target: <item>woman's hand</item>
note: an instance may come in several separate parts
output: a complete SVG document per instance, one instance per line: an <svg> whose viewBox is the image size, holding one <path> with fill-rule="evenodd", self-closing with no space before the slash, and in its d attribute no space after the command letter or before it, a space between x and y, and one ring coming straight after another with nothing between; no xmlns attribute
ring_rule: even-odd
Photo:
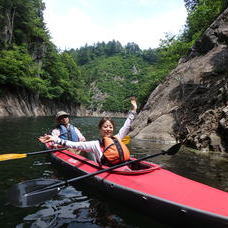
<svg viewBox="0 0 228 228"><path fill-rule="evenodd" d="M47 143L53 141L54 141L55 137L51 135L43 135L45 136L40 136L38 139L39 141L43 143Z"/></svg>
<svg viewBox="0 0 228 228"><path fill-rule="evenodd" d="M136 96L135 98L133 95L130 99L132 107L131 111L132 109L132 111L136 112L137 108Z"/></svg>

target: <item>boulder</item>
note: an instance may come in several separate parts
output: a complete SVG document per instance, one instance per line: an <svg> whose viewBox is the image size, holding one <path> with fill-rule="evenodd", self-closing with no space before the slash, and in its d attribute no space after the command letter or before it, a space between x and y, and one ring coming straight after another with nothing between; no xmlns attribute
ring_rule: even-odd
<svg viewBox="0 0 228 228"><path fill-rule="evenodd" d="M224 153L228 152L228 71L228 9L222 13L195 44L192 48L188 55L180 60L178 65L166 78L151 94L147 102L133 123L132 128L131 136L141 139L160 140L165 142L170 141L183 141L189 146L206 152L212 150L220 151Z"/></svg>

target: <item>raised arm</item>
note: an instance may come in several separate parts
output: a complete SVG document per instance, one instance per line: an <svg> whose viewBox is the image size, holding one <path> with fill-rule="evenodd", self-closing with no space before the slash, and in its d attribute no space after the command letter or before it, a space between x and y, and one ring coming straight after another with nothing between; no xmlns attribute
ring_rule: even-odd
<svg viewBox="0 0 228 228"><path fill-rule="evenodd" d="M137 104L136 99L135 97L131 97L130 99L131 105L131 111L130 111L126 120L124 124L116 136L120 139L121 139L126 136L129 132L130 130L131 124L133 121L135 117L137 109Z"/></svg>

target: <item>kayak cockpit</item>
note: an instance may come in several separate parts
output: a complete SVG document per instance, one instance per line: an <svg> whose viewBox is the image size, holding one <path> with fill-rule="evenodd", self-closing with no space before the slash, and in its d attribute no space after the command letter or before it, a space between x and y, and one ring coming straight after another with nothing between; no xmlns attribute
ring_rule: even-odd
<svg viewBox="0 0 228 228"><path fill-rule="evenodd" d="M160 167L160 166L156 164L151 163L144 161L140 161L131 164L120 167L110 171L108 172L124 175L135 175L148 173L161 168ZM100 170L101 169L105 169L109 167L104 165L100 166L98 163L83 156L78 154L76 154L68 150L63 150L63 151L55 153L53 154L58 157L64 160L72 165L80 167L83 166L88 166L93 167ZM130 160L136 160L135 158L131 158Z"/></svg>
<svg viewBox="0 0 228 228"><path fill-rule="evenodd" d="M116 173L124 175L135 175L148 173L161 168L160 167L160 166L156 164L146 162L142 161L134 163L133 163L129 165L124 166L113 170L112 173ZM132 158L131 160L133 160Z"/></svg>

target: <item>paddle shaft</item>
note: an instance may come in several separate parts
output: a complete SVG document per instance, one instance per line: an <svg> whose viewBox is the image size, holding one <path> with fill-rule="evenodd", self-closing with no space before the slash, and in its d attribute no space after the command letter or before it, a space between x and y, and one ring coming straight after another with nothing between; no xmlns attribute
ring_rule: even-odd
<svg viewBox="0 0 228 228"><path fill-rule="evenodd" d="M55 148L57 149L52 149L40 151L25 153L28 155L35 155L39 154L48 153L59 151L61 151L69 148Z"/></svg>
<svg viewBox="0 0 228 228"><path fill-rule="evenodd" d="M151 158L157 156L166 154L165 150L164 152L161 152L157 154L145 156L145 157L134 160L127 161L123 163L118 164L108 168L97 171L96 172L87 174L79 177L73 178L69 180L63 181L67 184L84 179L106 172L122 167L134 163Z"/></svg>
<svg viewBox="0 0 228 228"><path fill-rule="evenodd" d="M126 161L126 162L118 164L108 168L104 169L91 173L82 176L76 177L65 181L59 182L61 183L54 184L42 189L43 190L34 191L27 194L27 195L39 193L39 192L54 188L57 188L68 185L68 184L82 180L96 175L110 171L124 166L127 165L134 163L151 158L161 155L169 154L168 153L169 149L168 151L163 151L159 153L151 155L146 156L135 160Z"/></svg>

